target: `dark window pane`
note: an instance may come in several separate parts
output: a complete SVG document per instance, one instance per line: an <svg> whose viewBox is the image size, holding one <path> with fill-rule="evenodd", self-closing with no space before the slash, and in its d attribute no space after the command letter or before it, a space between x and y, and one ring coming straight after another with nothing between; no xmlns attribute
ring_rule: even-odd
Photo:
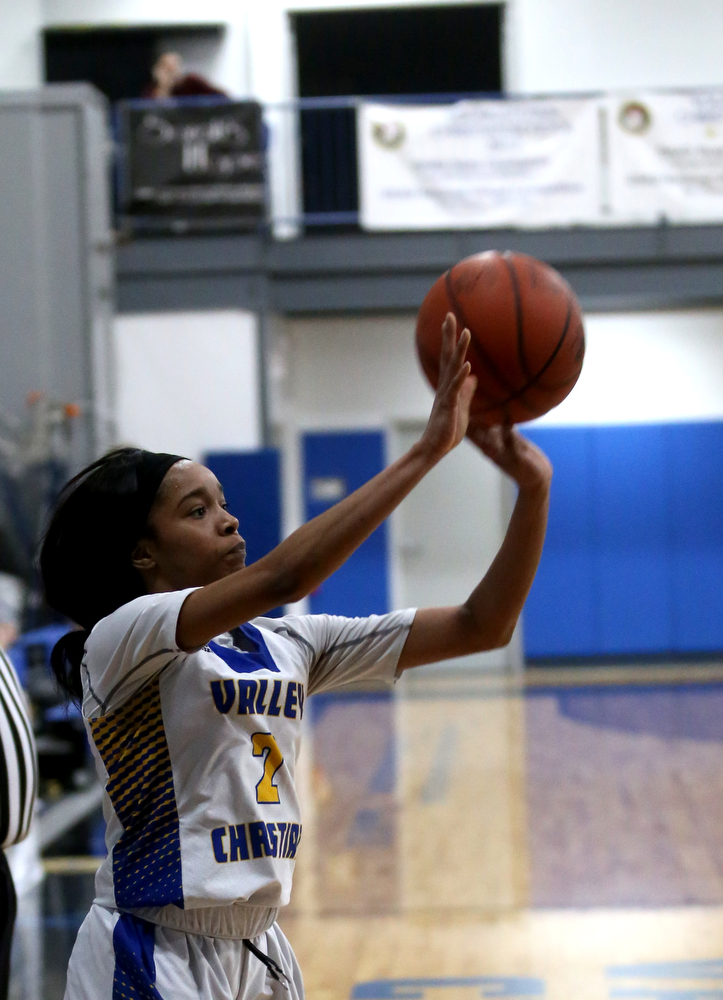
<svg viewBox="0 0 723 1000"><path fill-rule="evenodd" d="M502 6L494 4L300 13L293 16L296 39L300 97L328 97L358 95L389 95L499 93L501 89L501 49ZM305 214L358 211L355 113L353 109L314 109L301 112L302 162Z"/></svg>
<svg viewBox="0 0 723 1000"><path fill-rule="evenodd" d="M502 80L500 50L502 6L494 4L305 13L294 15L299 79L299 94L303 97L326 96L500 92Z"/></svg>

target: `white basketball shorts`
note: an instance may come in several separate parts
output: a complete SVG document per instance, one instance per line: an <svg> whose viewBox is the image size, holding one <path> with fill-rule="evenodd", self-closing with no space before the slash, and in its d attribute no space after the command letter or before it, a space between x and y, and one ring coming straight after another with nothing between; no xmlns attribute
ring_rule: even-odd
<svg viewBox="0 0 723 1000"><path fill-rule="evenodd" d="M127 913L121 913L94 904L81 927L70 959L64 1000L255 1000L265 998L276 1000L305 1000L301 972L289 943L277 923L252 940L254 945L278 964L287 978L285 985L274 979L264 964L245 947L241 941L185 933L153 924Z"/></svg>

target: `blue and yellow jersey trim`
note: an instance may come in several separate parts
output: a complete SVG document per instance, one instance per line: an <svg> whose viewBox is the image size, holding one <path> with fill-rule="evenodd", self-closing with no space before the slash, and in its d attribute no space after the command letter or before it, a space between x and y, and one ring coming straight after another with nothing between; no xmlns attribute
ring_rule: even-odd
<svg viewBox="0 0 723 1000"><path fill-rule="evenodd" d="M171 903L184 908L179 823L170 756L163 721L160 696L160 678L156 678L143 687L118 710L90 723L91 734L109 776L106 790L124 830L113 850L113 876L116 905L122 907L164 906Z"/></svg>

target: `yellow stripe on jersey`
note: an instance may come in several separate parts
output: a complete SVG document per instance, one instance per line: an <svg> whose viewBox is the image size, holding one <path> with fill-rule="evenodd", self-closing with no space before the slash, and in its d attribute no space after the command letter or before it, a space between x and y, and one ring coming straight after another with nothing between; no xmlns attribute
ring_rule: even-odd
<svg viewBox="0 0 723 1000"><path fill-rule="evenodd" d="M171 763L163 721L160 694L160 677L146 685L116 711L90 723L92 737L109 775L106 790L124 830L113 850L113 873L116 904L120 907L161 906L171 903L183 907L183 895L179 827Z"/></svg>

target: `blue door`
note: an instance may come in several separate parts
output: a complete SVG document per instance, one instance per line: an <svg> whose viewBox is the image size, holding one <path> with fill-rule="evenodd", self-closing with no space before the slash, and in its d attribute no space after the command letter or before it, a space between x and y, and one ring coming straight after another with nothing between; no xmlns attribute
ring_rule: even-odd
<svg viewBox="0 0 723 1000"><path fill-rule="evenodd" d="M548 526L542 559L523 615L525 650L528 657L587 656L597 652L598 630L598 599L594 567L595 557L593 487L593 432L587 428L570 431L538 428L523 431L549 455L554 471Z"/></svg>
<svg viewBox="0 0 723 1000"><path fill-rule="evenodd" d="M673 649L672 606L673 594L667 430L664 425L599 427L593 431L595 444L593 479L596 545L596 572L600 605L598 651L603 655L623 653L639 654L662 653Z"/></svg>
<svg viewBox="0 0 723 1000"><path fill-rule="evenodd" d="M323 512L363 484L384 468L384 434L380 431L349 432L308 432L303 439L305 518L309 520ZM311 613L327 613L352 617L385 613L389 607L388 568L388 530L386 523L380 526L340 568L310 596Z"/></svg>
<svg viewBox="0 0 723 1000"><path fill-rule="evenodd" d="M674 425L668 428L670 444L670 479L672 522L672 560L674 572L674 648L678 651L700 651L709 653L723 650L723 421Z"/></svg>
<svg viewBox="0 0 723 1000"><path fill-rule="evenodd" d="M281 542L282 522L280 483L280 460L278 450L269 448L250 452L213 453L206 457L206 465L214 473L224 489L229 511L239 520L239 532L246 542L247 550L247 564L257 561ZM278 616L283 612L279 607L267 613L272 616Z"/></svg>

